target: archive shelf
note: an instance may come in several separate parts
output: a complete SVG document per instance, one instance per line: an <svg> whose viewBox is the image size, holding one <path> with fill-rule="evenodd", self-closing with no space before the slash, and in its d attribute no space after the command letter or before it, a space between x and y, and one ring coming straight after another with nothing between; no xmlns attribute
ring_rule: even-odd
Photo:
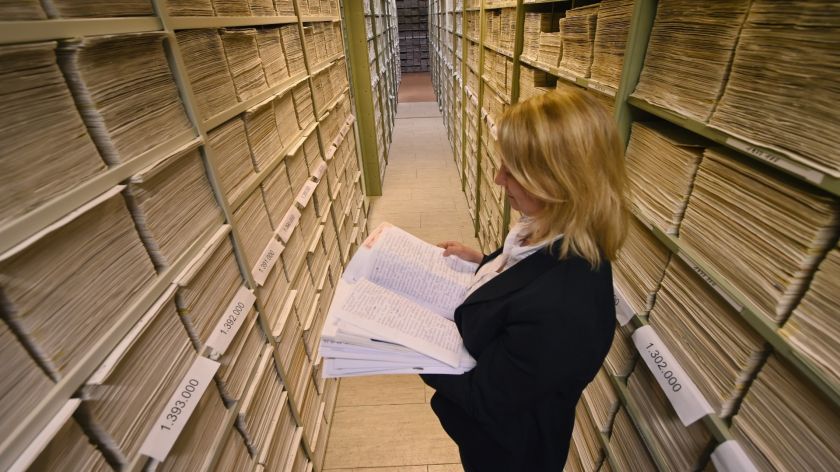
<svg viewBox="0 0 840 472"><path fill-rule="evenodd" d="M297 16L268 16L250 17L228 16L197 17L181 16L169 16L168 26L175 30L192 29L217 28L236 27L260 26L280 24L293 24L298 22Z"/></svg>
<svg viewBox="0 0 840 472"><path fill-rule="evenodd" d="M160 18L154 17L128 17L121 18L60 19L21 21L0 21L0 44L10 44L52 40L71 38L94 35L124 34L130 33L159 31L163 29Z"/></svg>

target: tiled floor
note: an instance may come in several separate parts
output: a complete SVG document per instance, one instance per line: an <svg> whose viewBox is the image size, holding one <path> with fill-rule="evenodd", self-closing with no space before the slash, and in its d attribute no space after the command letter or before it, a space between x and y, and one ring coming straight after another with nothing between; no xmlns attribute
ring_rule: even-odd
<svg viewBox="0 0 840 472"><path fill-rule="evenodd" d="M416 375L401 375L341 379L323 470L336 472L461 472L458 450L442 429L428 404L432 393ZM383 196L374 198L369 222L371 230L384 220L397 225L431 243L449 239L457 239L478 248L444 126L435 102L404 103L400 102L383 189Z"/></svg>
<svg viewBox="0 0 840 472"><path fill-rule="evenodd" d="M399 103L414 102L430 102L435 100L431 79L431 75L428 71L423 73L402 73L398 94Z"/></svg>

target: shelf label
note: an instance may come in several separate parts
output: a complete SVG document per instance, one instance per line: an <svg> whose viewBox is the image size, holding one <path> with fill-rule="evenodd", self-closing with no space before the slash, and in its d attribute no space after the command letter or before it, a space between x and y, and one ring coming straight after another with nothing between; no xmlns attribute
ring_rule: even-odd
<svg viewBox="0 0 840 472"><path fill-rule="evenodd" d="M689 426L704 416L713 413L713 409L682 368L651 326L647 325L636 329L632 335L634 343L641 356L656 379L684 426Z"/></svg>
<svg viewBox="0 0 840 472"><path fill-rule="evenodd" d="M634 310L630 307L622 293L618 287L614 285L614 297L616 312L616 318L621 326L625 326L635 315Z"/></svg>
<svg viewBox="0 0 840 472"><path fill-rule="evenodd" d="M267 277L275 265L284 248L283 244L272 235L272 237L262 254L257 265L252 269L252 275L256 283L260 286L264 284Z"/></svg>
<svg viewBox="0 0 840 472"><path fill-rule="evenodd" d="M680 258L698 275L738 312L742 311L744 307L737 301L733 298L714 281L703 268L683 252L679 253Z"/></svg>
<svg viewBox="0 0 840 472"><path fill-rule="evenodd" d="M588 83L588 88L612 97L615 97L616 93L616 89L604 84L590 80Z"/></svg>
<svg viewBox="0 0 840 472"><path fill-rule="evenodd" d="M305 182L295 200L302 208L306 207L312 196L317 185L314 181L309 180Z"/></svg>
<svg viewBox="0 0 840 472"><path fill-rule="evenodd" d="M726 138L726 144L761 160L788 171L816 184L821 184L824 176L822 172L817 171L795 163L787 158L748 143L733 137Z"/></svg>
<svg viewBox="0 0 840 472"><path fill-rule="evenodd" d="M328 161L332 160L337 150L337 146L334 144L329 147L326 153L325 160Z"/></svg>
<svg viewBox="0 0 840 472"><path fill-rule="evenodd" d="M711 454L711 458L716 469L721 472L757 472L756 468L744 451L740 445L736 440L727 440L718 446Z"/></svg>
<svg viewBox="0 0 840 472"><path fill-rule="evenodd" d="M223 355L243 323L249 311L254 304L256 299L255 294L245 286L241 286L227 307L214 329L207 342L207 346L216 354Z"/></svg>
<svg viewBox="0 0 840 472"><path fill-rule="evenodd" d="M313 171L312 175L316 180L320 181L325 173L327 169L327 162L323 159L318 159L315 166L315 170Z"/></svg>
<svg viewBox="0 0 840 472"><path fill-rule="evenodd" d="M154 426L147 436L141 448L140 453L161 462L165 460L174 444L203 395L220 365L218 362L198 356L167 403Z"/></svg>
<svg viewBox="0 0 840 472"><path fill-rule="evenodd" d="M301 216L300 211L292 205L286 213L276 231L276 233L284 243L287 243L294 229L296 228Z"/></svg>

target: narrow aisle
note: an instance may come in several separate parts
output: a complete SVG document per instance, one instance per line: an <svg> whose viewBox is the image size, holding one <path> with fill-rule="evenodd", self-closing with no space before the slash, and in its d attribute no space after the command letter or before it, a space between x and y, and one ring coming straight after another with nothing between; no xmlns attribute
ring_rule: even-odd
<svg viewBox="0 0 840 472"><path fill-rule="evenodd" d="M324 471L381 472L461 472L457 448L444 432L428 404L432 393L415 374L342 379L327 448ZM477 248L479 243L475 238L444 126L436 102L414 102L399 105L382 197L373 198L369 223L371 230L384 221L397 225L431 243L447 239L458 239Z"/></svg>

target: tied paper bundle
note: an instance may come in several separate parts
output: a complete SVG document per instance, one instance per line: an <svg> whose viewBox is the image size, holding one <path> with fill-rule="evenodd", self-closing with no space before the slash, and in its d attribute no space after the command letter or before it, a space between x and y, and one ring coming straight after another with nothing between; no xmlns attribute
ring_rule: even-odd
<svg viewBox="0 0 840 472"><path fill-rule="evenodd" d="M466 350L453 319L454 312L466 296L477 265L453 257L442 257L443 250L427 243L391 225L383 224L378 227L359 248L338 283L321 338L320 352L325 360L324 377L342 377L385 374L428 373L460 374L471 369L476 363Z"/></svg>

